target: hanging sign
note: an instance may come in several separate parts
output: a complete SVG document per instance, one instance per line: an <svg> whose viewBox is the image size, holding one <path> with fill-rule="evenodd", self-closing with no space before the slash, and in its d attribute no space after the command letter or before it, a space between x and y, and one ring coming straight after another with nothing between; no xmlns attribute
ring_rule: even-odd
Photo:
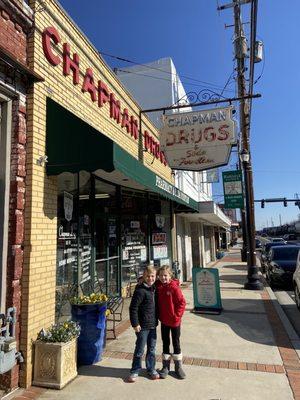
<svg viewBox="0 0 300 400"><path fill-rule="evenodd" d="M210 169L218 166L225 165L228 163L232 145L236 144L235 131L235 122L232 118L233 106L221 108L215 108L210 110L206 110L168 115L163 115L163 126L160 132L161 140L161 147L165 154L170 167L176 169L197 171Z"/></svg>
<svg viewBox="0 0 300 400"><path fill-rule="evenodd" d="M214 268L205 268L193 267L193 283L194 305L194 312L197 313L217 313L219 314L222 310L221 296L220 292L219 277L218 269Z"/></svg>
<svg viewBox="0 0 300 400"><path fill-rule="evenodd" d="M242 170L235 170L233 171L224 171L222 174L223 178L224 198L224 208L229 209L244 208L244 201L242 181Z"/></svg>

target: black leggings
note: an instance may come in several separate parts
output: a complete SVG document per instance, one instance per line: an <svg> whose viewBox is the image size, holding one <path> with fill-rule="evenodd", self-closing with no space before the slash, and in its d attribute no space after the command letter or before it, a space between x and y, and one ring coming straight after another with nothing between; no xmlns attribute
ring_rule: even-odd
<svg viewBox="0 0 300 400"><path fill-rule="evenodd" d="M167 326L161 323L161 333L163 344L163 353L166 354L170 354L170 331L172 336L172 341L174 352L174 354L181 354L180 341L180 325L176 327L173 327Z"/></svg>

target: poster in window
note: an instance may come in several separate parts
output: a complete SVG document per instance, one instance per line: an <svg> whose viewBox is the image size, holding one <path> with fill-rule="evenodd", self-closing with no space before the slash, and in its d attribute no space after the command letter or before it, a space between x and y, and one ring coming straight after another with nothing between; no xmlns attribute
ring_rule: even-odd
<svg viewBox="0 0 300 400"><path fill-rule="evenodd" d="M163 228L165 224L165 216L160 214L156 214L155 216L155 220L157 228Z"/></svg>
<svg viewBox="0 0 300 400"><path fill-rule="evenodd" d="M71 221L72 220L73 210L73 195L65 191L64 192L64 214L65 218L67 221Z"/></svg>
<svg viewBox="0 0 300 400"><path fill-rule="evenodd" d="M154 260L168 258L168 249L166 245L160 245L158 246L153 246L153 258Z"/></svg>
<svg viewBox="0 0 300 400"><path fill-rule="evenodd" d="M156 233L152 233L152 243L153 245L160 244L166 244L167 238L167 236L165 232L154 232Z"/></svg>

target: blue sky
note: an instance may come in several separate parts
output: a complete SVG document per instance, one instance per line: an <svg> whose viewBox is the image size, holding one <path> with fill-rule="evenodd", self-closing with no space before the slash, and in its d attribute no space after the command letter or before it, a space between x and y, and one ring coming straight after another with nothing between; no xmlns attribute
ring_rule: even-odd
<svg viewBox="0 0 300 400"><path fill-rule="evenodd" d="M126 2L119 0L102 1L96 0L60 0L61 4L91 41L100 51L141 63L147 63L163 57L171 57L179 74L203 81L197 82L182 78L186 91L198 91L207 88L220 92L233 71L232 28L224 29L224 24L233 24L232 10L217 12L217 3L222 4L231 2L226 0L191 0L184 2L177 0L153 0L149 1L131 0ZM251 136L251 149L253 165L255 199L282 197L293 198L295 193L300 193L300 159L298 155L300 146L300 106L299 95L300 91L299 46L300 30L299 26L300 8L300 0L289 0L287 5L281 1L259 0L257 36L264 42L265 62L256 65L256 80L262 74L254 88L254 93L262 93L262 98L253 100ZM297 219L300 210L290 202L287 208L280 204L266 204L263 210L258 205L255 208L257 230L268 224L279 225L280 215L282 223ZM130 64L105 56L107 63L112 67L124 67ZM222 185L216 185L214 192L216 201L222 200ZM226 95L232 97L235 93L235 81L230 82ZM243 6L243 22L249 21L248 6ZM230 163L234 169L235 155ZM249 30L249 25L245 25L245 30Z"/></svg>

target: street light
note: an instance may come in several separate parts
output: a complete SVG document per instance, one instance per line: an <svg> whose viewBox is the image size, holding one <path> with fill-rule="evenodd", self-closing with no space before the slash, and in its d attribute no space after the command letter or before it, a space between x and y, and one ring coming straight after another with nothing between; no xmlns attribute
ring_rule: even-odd
<svg viewBox="0 0 300 400"><path fill-rule="evenodd" d="M250 155L249 151L247 149L243 148L240 153L240 159L242 164L244 177L245 195L246 226L247 238L247 283L246 281L243 288L250 290L263 290L263 285L259 278L258 272L258 268L256 264L255 239L255 232L254 225L255 227L254 210L253 194L252 179L252 175Z"/></svg>
<svg viewBox="0 0 300 400"><path fill-rule="evenodd" d="M249 163L250 159L250 155L248 151L246 149L242 149L240 153L240 158L242 163Z"/></svg>

